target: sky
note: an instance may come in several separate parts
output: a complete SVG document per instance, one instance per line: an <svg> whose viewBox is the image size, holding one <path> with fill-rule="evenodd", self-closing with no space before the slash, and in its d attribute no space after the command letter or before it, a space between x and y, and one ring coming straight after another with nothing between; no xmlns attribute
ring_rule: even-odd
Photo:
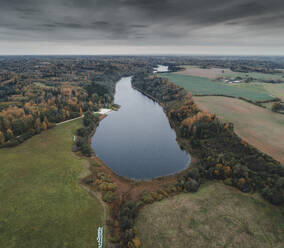
<svg viewBox="0 0 284 248"><path fill-rule="evenodd" d="M0 0L0 54L4 55L29 54L207 54L258 55L284 55L284 0L182 0Z"/></svg>

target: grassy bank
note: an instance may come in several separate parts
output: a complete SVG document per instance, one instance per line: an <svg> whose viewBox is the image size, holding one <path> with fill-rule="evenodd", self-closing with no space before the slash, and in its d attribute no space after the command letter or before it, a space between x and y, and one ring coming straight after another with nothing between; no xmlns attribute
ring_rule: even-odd
<svg viewBox="0 0 284 248"><path fill-rule="evenodd" d="M283 247L284 243L284 209L270 204L256 195L244 194L235 189L216 182L211 182L201 186L198 192L193 194L182 194L147 206L140 211L136 224L139 231L139 237L141 240L144 248L153 247L173 248L186 247L222 247L269 247L278 248Z"/></svg>
<svg viewBox="0 0 284 248"><path fill-rule="evenodd" d="M1 165L0 184L0 247L7 248L18 247L38 248L49 247L97 247L97 227L103 225L103 208L99 201L90 196L78 183L79 177L87 174L87 171L84 160L76 157L71 151L72 142L74 133L81 125L82 120L76 120L56 127L32 138L17 147L0 150Z"/></svg>

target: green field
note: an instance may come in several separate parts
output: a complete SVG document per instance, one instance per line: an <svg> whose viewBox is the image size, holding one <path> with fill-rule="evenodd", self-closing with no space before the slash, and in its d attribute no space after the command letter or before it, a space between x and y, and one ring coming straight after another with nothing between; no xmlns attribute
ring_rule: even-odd
<svg viewBox="0 0 284 248"><path fill-rule="evenodd" d="M264 88L263 86L255 86L247 84L237 85L230 85L222 82L212 81L206 78L194 76L177 74L171 73L160 73L159 76L167 78L171 82L183 87L194 95L223 95L237 97L242 97L253 101L272 100L273 98Z"/></svg>
<svg viewBox="0 0 284 248"><path fill-rule="evenodd" d="M85 161L76 157L71 151L72 141L75 130L81 126L81 120L76 120L61 125L33 137L17 147L0 150L1 171L0 176L0 248L51 248L76 247L80 248L93 247L97 247L97 227L103 225L104 221L104 212L103 207L100 202L92 197L80 186L78 181L80 176L86 175L87 171Z"/></svg>
<svg viewBox="0 0 284 248"><path fill-rule="evenodd" d="M244 194L235 189L218 182L211 182L202 185L198 192L193 194L189 193L179 195L147 206L140 211L136 225L138 229L138 235L142 242L143 248L178 248L182 247L207 248L223 247L246 248L280 248L284 247L284 209L279 207L274 206L262 199L258 195Z"/></svg>
<svg viewBox="0 0 284 248"><path fill-rule="evenodd" d="M220 76L228 78L233 78L240 77L243 79L252 78L256 80L263 81L263 80L267 81L272 80L279 80L284 81L284 75L283 73L275 74L266 73L250 72L247 73L243 72L233 72L231 73L225 73L221 75Z"/></svg>
<svg viewBox="0 0 284 248"><path fill-rule="evenodd" d="M284 84L264 84L264 87L270 94L279 98L283 101L284 101Z"/></svg>

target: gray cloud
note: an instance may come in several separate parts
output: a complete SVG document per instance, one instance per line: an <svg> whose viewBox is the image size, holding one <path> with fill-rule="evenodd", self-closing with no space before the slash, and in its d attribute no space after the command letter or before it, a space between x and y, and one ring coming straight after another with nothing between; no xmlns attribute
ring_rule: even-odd
<svg viewBox="0 0 284 248"><path fill-rule="evenodd" d="M99 0L0 0L0 43L13 40L33 42L38 42L42 41L63 43L69 42L80 45L90 42L99 45L131 45L144 46L158 45L165 46L174 45L187 46L192 45L213 46L225 46L229 44L235 46L254 46L267 47L275 45L283 48L284 0L259 0L255 1L247 0L230 1L224 0Z"/></svg>

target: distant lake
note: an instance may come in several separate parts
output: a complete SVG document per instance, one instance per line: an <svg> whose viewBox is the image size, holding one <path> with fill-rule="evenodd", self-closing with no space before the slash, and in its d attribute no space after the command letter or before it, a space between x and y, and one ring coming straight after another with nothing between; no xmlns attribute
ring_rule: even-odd
<svg viewBox="0 0 284 248"><path fill-rule="evenodd" d="M154 73L161 72L168 72L168 66L162 65L158 65L158 67L154 68Z"/></svg>
<svg viewBox="0 0 284 248"><path fill-rule="evenodd" d="M186 168L190 162L190 157L188 153L180 149L179 145L177 144L175 131L171 128L168 120L160 105L131 87L131 77L124 77L116 85L115 103L121 106L120 110L110 112L106 118L102 120L93 137L91 145L94 150L96 155L110 167L117 174L125 177L137 179L150 179L161 176L172 174L180 171Z"/></svg>

